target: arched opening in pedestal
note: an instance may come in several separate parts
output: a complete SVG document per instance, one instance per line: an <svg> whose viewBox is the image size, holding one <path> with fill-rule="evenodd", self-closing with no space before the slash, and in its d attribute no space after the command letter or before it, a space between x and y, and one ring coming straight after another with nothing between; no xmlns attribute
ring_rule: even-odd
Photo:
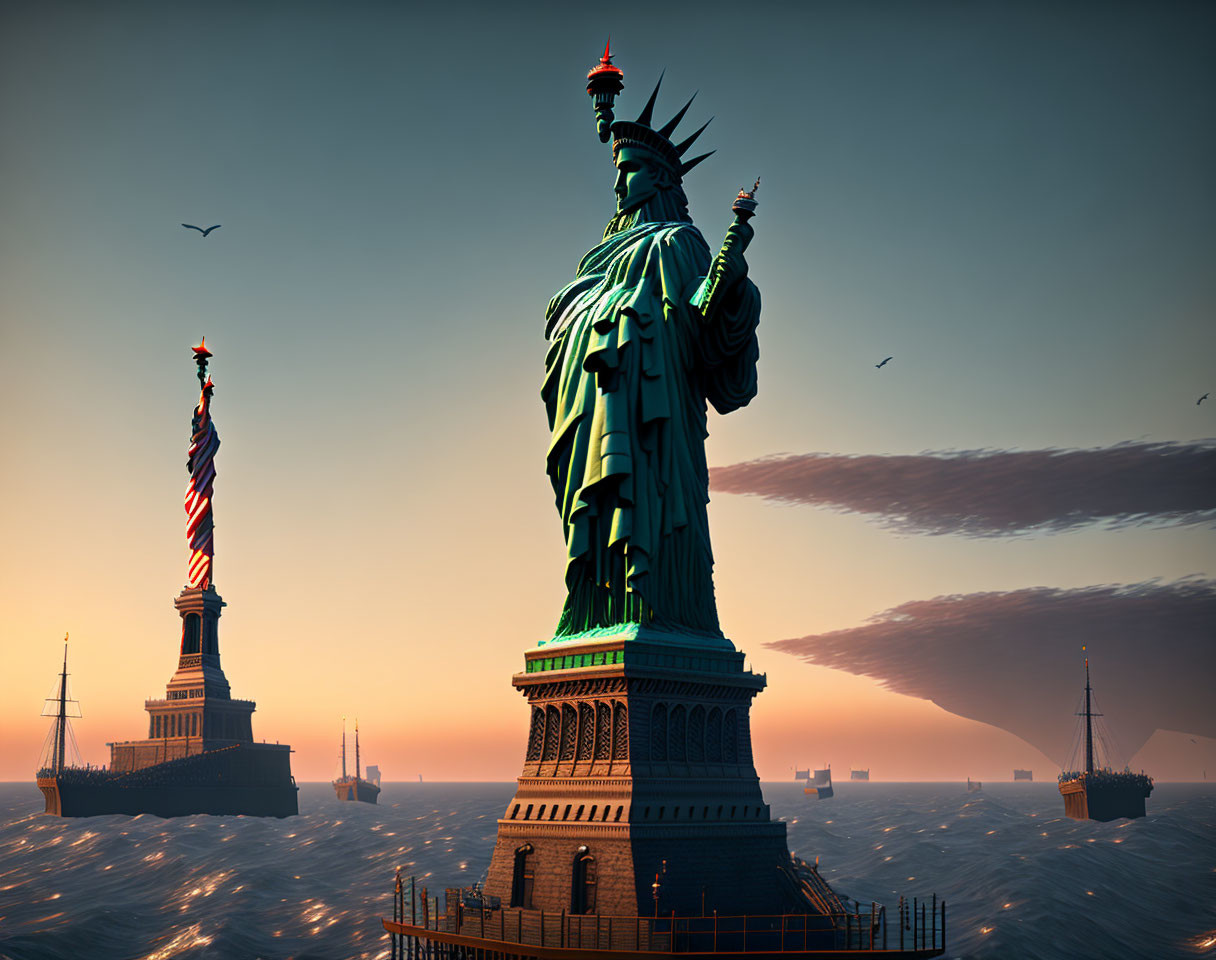
<svg viewBox="0 0 1216 960"><path fill-rule="evenodd" d="M596 909L597 875L595 858L591 855L587 846L580 846L575 856L573 868L571 904L571 913L577 915L594 913Z"/></svg>
<svg viewBox="0 0 1216 960"><path fill-rule="evenodd" d="M200 653L201 619L198 613L187 613L183 619L183 633L181 649L181 654L186 655Z"/></svg>
<svg viewBox="0 0 1216 960"><path fill-rule="evenodd" d="M532 899L534 883L534 871L531 859L534 849L531 843L527 843L515 850L515 855L510 906L523 909L532 909Z"/></svg>

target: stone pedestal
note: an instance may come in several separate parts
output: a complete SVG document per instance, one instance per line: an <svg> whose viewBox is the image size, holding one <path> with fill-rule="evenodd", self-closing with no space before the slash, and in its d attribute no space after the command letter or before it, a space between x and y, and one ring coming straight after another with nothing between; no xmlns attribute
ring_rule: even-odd
<svg viewBox="0 0 1216 960"><path fill-rule="evenodd" d="M526 668L511 681L528 697L532 715L526 755L516 794L501 819L486 888L506 906L622 916L653 916L657 905L658 913L774 913L811 911L793 879L783 823L771 821L752 761L749 718L750 701L765 685L764 677L744 671L743 656L722 638L686 636L631 626L544 645L525 654Z"/></svg>
<svg viewBox="0 0 1216 960"><path fill-rule="evenodd" d="M213 587L184 589L173 603L182 619L182 631L177 668L167 684L165 698L144 701L149 716L148 739L111 744L111 770L128 771L238 743L253 743L251 719L257 705L253 701L232 699L230 687L219 660L218 621L225 604Z"/></svg>

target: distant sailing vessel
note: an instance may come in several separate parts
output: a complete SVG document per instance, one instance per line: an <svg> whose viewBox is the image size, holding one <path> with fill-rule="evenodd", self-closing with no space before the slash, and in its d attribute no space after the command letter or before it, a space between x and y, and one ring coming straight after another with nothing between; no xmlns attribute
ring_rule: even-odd
<svg viewBox="0 0 1216 960"><path fill-rule="evenodd" d="M825 769L815 769L813 778L804 790L804 794L816 796L819 800L831 798L834 794L831 777L830 763Z"/></svg>
<svg viewBox="0 0 1216 960"><path fill-rule="evenodd" d="M345 729L343 724L341 755L342 772L340 778L332 782L338 799L345 801L358 801L376 804L380 789L379 772L377 768L369 768L369 774L372 769L376 769L376 778L374 782L368 779L362 779L360 773L360 752L357 721L355 731L355 773L353 777L347 774Z"/></svg>
<svg viewBox="0 0 1216 960"><path fill-rule="evenodd" d="M1013 781L1033 781L1033 773L1031 770L1017 769L1013 769Z"/></svg>
<svg viewBox="0 0 1216 960"><path fill-rule="evenodd" d="M1137 774L1129 771L1117 772L1107 767L1095 767L1093 719L1102 715L1093 712L1088 658L1086 658L1085 710L1082 715L1085 719L1085 772L1062 772L1059 776L1059 790L1064 799L1066 815L1071 818L1107 821L1125 817L1136 818L1146 816L1145 801L1152 791L1153 780L1142 772Z"/></svg>
<svg viewBox="0 0 1216 960"><path fill-rule="evenodd" d="M870 781L870 772L869 767L865 769L854 769L850 771L850 779L853 781Z"/></svg>
<svg viewBox="0 0 1216 960"><path fill-rule="evenodd" d="M969 793L980 792L982 789L982 782L978 781L972 781L969 776L967 779L967 790Z"/></svg>

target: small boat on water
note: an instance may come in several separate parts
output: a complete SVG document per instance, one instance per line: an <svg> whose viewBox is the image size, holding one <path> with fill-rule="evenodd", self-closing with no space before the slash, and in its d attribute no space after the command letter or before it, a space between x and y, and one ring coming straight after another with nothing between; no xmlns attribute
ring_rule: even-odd
<svg viewBox="0 0 1216 960"><path fill-rule="evenodd" d="M970 793L980 792L982 789L982 782L978 781L972 781L970 777L967 778L967 791Z"/></svg>
<svg viewBox="0 0 1216 960"><path fill-rule="evenodd" d="M358 801L375 804L381 789L378 767L374 768L369 767L369 775L372 769L376 769L375 780L363 779L360 774L360 751L357 721L355 731L355 772L353 776L347 774L345 728L343 723L341 758L341 776L332 783L338 799L344 801Z"/></svg>
<svg viewBox="0 0 1216 960"><path fill-rule="evenodd" d="M825 769L814 769L814 779L807 778L811 780L808 786L804 788L804 793L809 796L816 796L819 800L831 798L834 794L831 777L830 763Z"/></svg>
<svg viewBox="0 0 1216 960"><path fill-rule="evenodd" d="M1088 658L1085 659L1086 679L1083 716L1085 720L1084 729L1085 771L1064 771L1059 776L1059 790L1064 800L1066 816L1073 819L1108 821L1120 818L1138 818L1146 815L1145 801L1153 789L1153 779L1142 772L1134 773L1126 768L1121 772L1112 770L1109 765L1101 766L1095 764L1094 719L1103 715L1094 712Z"/></svg>
<svg viewBox="0 0 1216 960"><path fill-rule="evenodd" d="M865 769L851 769L850 774L850 779L853 781L870 781L870 772L869 767Z"/></svg>
<svg viewBox="0 0 1216 960"><path fill-rule="evenodd" d="M1033 771L1029 770L1015 768L1013 771L1013 781L1033 781Z"/></svg>

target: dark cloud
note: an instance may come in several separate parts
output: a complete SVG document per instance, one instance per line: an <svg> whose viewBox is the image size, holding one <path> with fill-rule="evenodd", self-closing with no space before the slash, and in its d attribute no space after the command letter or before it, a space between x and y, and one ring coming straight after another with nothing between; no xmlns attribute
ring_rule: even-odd
<svg viewBox="0 0 1216 960"><path fill-rule="evenodd" d="M1068 758L1076 721L1073 713L1084 685L1081 646L1088 647L1097 699L1126 761L1158 728L1216 737L1213 685L1216 674L1216 580L1189 578L1166 584L1103 585L1070 590L1042 587L1011 591L948 596L901 604L858 627L767 644L812 663L875 678L890 690L933 701L951 713L997 726L1024 739L1061 764Z"/></svg>
<svg viewBox="0 0 1216 960"><path fill-rule="evenodd" d="M896 456L811 454L779 456L712 469L710 482L714 491L756 495L782 502L808 504L879 516L885 524L907 532L996 536L1040 530L1056 531L1093 523L1117 525L1148 523L1192 524L1216 520L1216 441L1191 443L1125 443L1106 448L1023 451L976 450Z"/></svg>

